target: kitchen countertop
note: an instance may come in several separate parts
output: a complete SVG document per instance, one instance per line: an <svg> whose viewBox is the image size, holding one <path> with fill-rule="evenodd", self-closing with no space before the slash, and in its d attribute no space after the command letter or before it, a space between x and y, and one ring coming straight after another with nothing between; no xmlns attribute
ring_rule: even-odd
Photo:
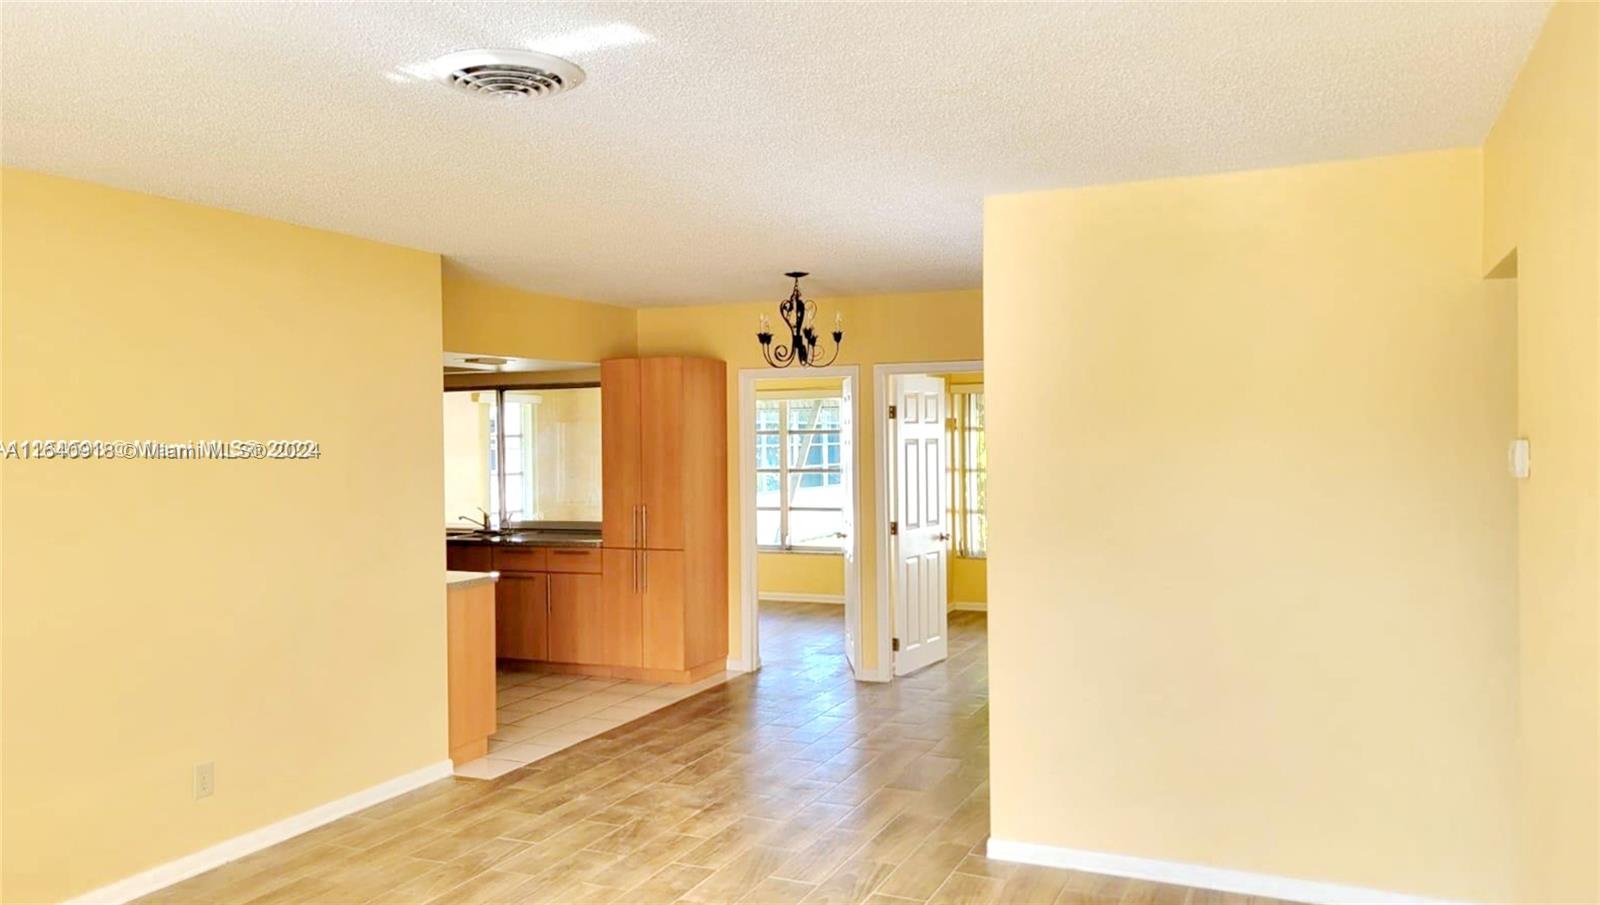
<svg viewBox="0 0 1600 905"><path fill-rule="evenodd" d="M578 547L601 547L600 531L546 530L533 529L488 536L474 534L456 535L446 535L447 544L459 544L513 546Z"/></svg>
<svg viewBox="0 0 1600 905"><path fill-rule="evenodd" d="M477 584L495 582L499 576L499 572L483 572L452 570L446 570L446 584L448 589L461 589Z"/></svg>

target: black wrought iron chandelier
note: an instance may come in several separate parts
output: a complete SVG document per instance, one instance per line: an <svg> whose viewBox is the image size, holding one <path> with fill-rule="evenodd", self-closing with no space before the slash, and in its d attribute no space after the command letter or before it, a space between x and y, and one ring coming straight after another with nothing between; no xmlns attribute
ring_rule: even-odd
<svg viewBox="0 0 1600 905"><path fill-rule="evenodd" d="M832 332L832 349L825 362L820 357L826 349L819 349L819 337L815 328L816 302L801 297L799 279L809 275L805 272L789 272L784 275L794 279L794 286L788 298L779 305L780 316L790 334L790 344L775 346L767 315L760 315L760 328L757 334L765 360L771 367L788 367L797 363L803 367L826 367L836 360L843 338L842 315L836 313Z"/></svg>

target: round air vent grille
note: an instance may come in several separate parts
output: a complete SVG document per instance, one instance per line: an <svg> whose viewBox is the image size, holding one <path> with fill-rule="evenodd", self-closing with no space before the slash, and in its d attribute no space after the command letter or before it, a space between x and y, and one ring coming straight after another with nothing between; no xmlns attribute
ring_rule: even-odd
<svg viewBox="0 0 1600 905"><path fill-rule="evenodd" d="M585 76L583 70L575 64L558 57L529 51L509 50L474 50L450 54L436 61L436 71L450 84L473 93L500 98L532 98L548 96L571 90L581 84Z"/></svg>

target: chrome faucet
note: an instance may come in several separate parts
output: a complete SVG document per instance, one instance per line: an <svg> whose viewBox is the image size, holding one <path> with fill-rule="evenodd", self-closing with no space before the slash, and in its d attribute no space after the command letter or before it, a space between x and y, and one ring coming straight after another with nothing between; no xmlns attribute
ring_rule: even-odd
<svg viewBox="0 0 1600 905"><path fill-rule="evenodd" d="M475 519L469 516L458 516L458 520L464 520L477 526L483 531L487 532L491 530L490 515L480 507L478 510L482 516L482 520L481 524Z"/></svg>

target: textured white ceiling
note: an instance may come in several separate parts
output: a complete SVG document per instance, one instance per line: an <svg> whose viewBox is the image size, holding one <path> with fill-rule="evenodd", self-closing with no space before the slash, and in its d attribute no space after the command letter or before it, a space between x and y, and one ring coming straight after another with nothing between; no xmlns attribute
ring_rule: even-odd
<svg viewBox="0 0 1600 905"><path fill-rule="evenodd" d="M1475 145L1482 141L1549 9L1544 2L1334 3L837 4L203 3L40 4L0 3L0 152L7 163L445 253L469 271L527 289L633 305L782 297L787 269L810 269L809 294L831 295L978 287L982 197L989 194ZM483 45L559 51L587 69L588 81L572 94L526 103L492 101L406 76L407 68L446 52Z"/></svg>

